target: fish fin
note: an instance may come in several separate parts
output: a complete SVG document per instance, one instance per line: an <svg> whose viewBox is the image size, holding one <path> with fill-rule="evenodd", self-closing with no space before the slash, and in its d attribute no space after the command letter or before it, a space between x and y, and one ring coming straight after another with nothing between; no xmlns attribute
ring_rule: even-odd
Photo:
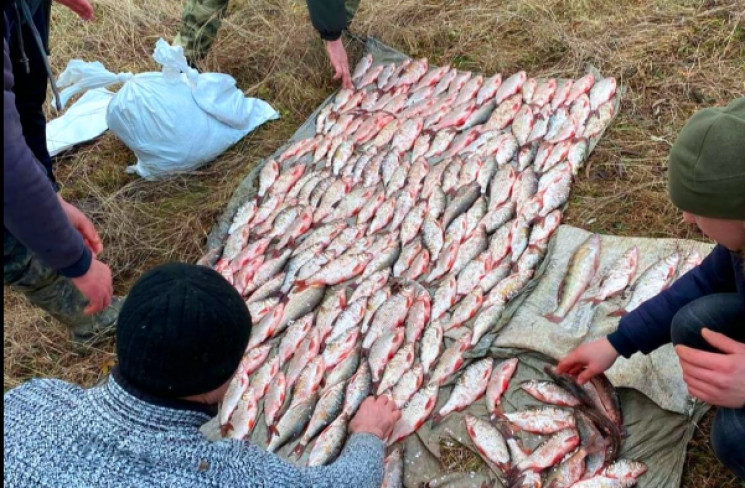
<svg viewBox="0 0 745 488"><path fill-rule="evenodd" d="M438 413L433 416L431 420L432 426L433 428L437 426L443 421L446 416L442 415Z"/></svg>
<svg viewBox="0 0 745 488"><path fill-rule="evenodd" d="M550 314L544 315L544 318L549 321L553 323L558 324L562 322L563 321L563 317L558 316L552 313L553 314Z"/></svg>
<svg viewBox="0 0 745 488"><path fill-rule="evenodd" d="M608 314L609 317L621 317L625 316L628 312L625 309L621 308L617 310Z"/></svg>
<svg viewBox="0 0 745 488"><path fill-rule="evenodd" d="M301 442L293 449L292 454L296 459L300 459L303 455L307 446L305 445Z"/></svg>
<svg viewBox="0 0 745 488"><path fill-rule="evenodd" d="M604 300L600 298L595 296L596 297L591 297L582 299L581 302L590 302L591 304L596 305L604 301Z"/></svg>
<svg viewBox="0 0 745 488"><path fill-rule="evenodd" d="M296 290L298 293L303 291L310 287L312 285L307 281L309 280L298 280L299 281L296 281L294 287L295 285Z"/></svg>

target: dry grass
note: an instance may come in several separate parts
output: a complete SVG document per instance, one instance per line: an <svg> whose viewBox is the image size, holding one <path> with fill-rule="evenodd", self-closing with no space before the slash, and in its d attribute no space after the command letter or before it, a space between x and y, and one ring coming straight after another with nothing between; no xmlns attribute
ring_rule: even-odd
<svg viewBox="0 0 745 488"><path fill-rule="evenodd" d="M426 3L413 0L363 1L352 31L375 36L413 56L427 56L434 65L446 63L486 73L525 70L534 76L579 76L589 63L620 79L627 88L620 114L591 158L591 165L575 187L567 222L593 230L625 235L700 237L682 224L665 195L665 162L670 143L687 118L698 108L723 103L745 93L745 2L738 0L434 0ZM284 117L255 132L199 174L153 185L123 173L134 156L110 134L60 160L58 170L66 197L79 203L96 221L107 245L106 259L115 271L117 291L123 294L142 271L168 260L194 261L202 251L207 233L238 183L255 163L275 150L334 88L319 39L310 27L304 2L285 0L234 1L215 48L203 68L231 73L247 94L266 98ZM103 61L110 70L139 72L156 68L149 55L158 37L172 38L179 24L180 2L169 0L97 0L97 22L85 25L60 8L55 8L52 37L54 66L57 73L72 56ZM96 382L112 357L110 345L82 361L70 353L64 333L50 318L28 307L22 299L5 290L4 387L8 389L34 376L56 376L88 385ZM735 486L730 478L714 461L703 436L697 436L690 454L684 487ZM350 42L351 53L357 57L361 47Z"/></svg>

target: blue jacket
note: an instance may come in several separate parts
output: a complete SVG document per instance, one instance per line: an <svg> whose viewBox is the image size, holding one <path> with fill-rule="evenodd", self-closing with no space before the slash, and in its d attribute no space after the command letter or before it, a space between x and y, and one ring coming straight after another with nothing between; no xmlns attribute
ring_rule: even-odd
<svg viewBox="0 0 745 488"><path fill-rule="evenodd" d="M4 125L4 227L39 258L43 262L63 275L72 278L84 275L89 269L92 257L80 234L69 222L59 203L57 194L43 168L28 146L24 137L22 124L15 103L13 70L7 42L4 38Z"/></svg>
<svg viewBox="0 0 745 488"><path fill-rule="evenodd" d="M607 337L616 350L626 358L637 352L648 354L671 341L671 324L674 316L682 307L701 297L717 293L733 293L737 291L745 304L745 281L742 258L720 245L716 247L701 264L676 281L670 288L645 303L622 318L618 330Z"/></svg>

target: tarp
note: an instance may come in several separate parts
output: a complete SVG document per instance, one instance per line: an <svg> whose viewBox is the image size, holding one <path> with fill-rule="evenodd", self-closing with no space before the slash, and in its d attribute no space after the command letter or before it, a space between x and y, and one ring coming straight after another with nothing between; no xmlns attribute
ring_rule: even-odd
<svg viewBox="0 0 745 488"><path fill-rule="evenodd" d="M653 488L679 486L685 457L685 450L697 422L706 411L706 407L689 402L681 383L677 364L669 351L664 350L648 359L635 358L631 361L622 361L610 372L610 378L619 389L628 435L623 445L622 456L640 460L648 464L649 470L641 479L638 486ZM584 340L604 334L615 327L616 321L603 319L606 305L602 305L596 316L600 321L581 334L570 328L534 319L552 310L555 305L555 294L572 253L588 234L580 229L563 226L552 240L548 254L536 276L520 296L510 303L498 327L468 353L471 359L489 356L498 359L518 357L521 363L504 402L507 411L518 410L537 402L517 389L523 380L544 377L543 367ZM502 486L494 472L487 469L476 473L447 473L440 460L440 443L447 439L471 447L462 421L464 413L485 416L486 412L483 401L479 401L463 413L452 415L434 429L429 422L405 442L405 487L429 486L468 487L481 488L486 483ZM214 264L224 243L232 220L239 207L257 193L262 160L239 185L225 211L216 224L208 239L206 262ZM684 250L697 248L705 255L707 246L691 242L605 237L602 268L634 243L642 249L641 269L676 243ZM373 55L375 63L400 62L408 57L374 39L368 39L367 51ZM309 117L287 143L315 135L315 118L322 108L333 99L333 94ZM262 447L266 445L266 430L261 418L251 441ZM219 438L214 420L203 429L210 438ZM440 391L438 409L449 397L449 386ZM545 344L545 333L561 337L555 344ZM539 439L525 438L526 445L534 448ZM292 447L287 446L277 454L287 458ZM574 323L571 316L565 323ZM274 156L283 152L281 147ZM496 336L499 342L492 345Z"/></svg>

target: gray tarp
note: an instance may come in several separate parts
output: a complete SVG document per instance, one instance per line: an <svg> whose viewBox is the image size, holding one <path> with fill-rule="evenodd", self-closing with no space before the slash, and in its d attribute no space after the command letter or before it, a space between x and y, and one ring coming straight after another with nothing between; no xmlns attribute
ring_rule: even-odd
<svg viewBox="0 0 745 488"><path fill-rule="evenodd" d="M631 386L649 395L662 406L681 413L675 413L661 408L639 391L622 388L620 394L629 437L625 441L622 455L644 461L650 468L638 486L659 488L679 486L684 462L686 446L692 435L695 424L705 412L705 407L691 408L681 383L677 364L669 351L662 351L648 359L636 358L628 362L622 360L609 376L616 386ZM549 254L537 276L520 297L511 303L501 323L502 330L487 336L470 353L471 358L490 356L497 358L520 357L521 364L505 400L506 410L520 409L536 403L526 395L517 391L517 387L524 379L544 377L543 366L553 360L541 354L524 349L533 349L557 358L585 339L601 335L615 327L615 321L601 319L587 334L559 325L543 323L535 318L550 310L555 303L555 293L571 253L582 241L586 233L564 225L552 242ZM419 487L428 482L433 486L482 487L486 481L499 483L492 472L468 473L445 473L439 458L439 446L442 439L449 439L470 447L470 442L463 426L463 414L453 414L434 429L429 423L405 442L406 487ZM233 217L242 204L256 195L258 174L263 164L259 164L238 186L226 210L215 226L208 240L207 254L214 263L223 244ZM659 255L670 249L672 241L605 237L604 265L628 247L637 243L643 250L652 250ZM371 38L366 47L378 63L404 60L407 56ZM333 95L319 107L296 132L290 142L313 136L315 132L314 121L319 111L331 100ZM261 446L265 446L266 432L262 418L251 440ZM467 411L476 415L485 415L484 403L479 401ZM685 249L697 248L705 253L705 246L689 242L673 241ZM217 438L216 423L212 422L203 429L210 438ZM653 257L644 251L640 268L646 266ZM449 388L443 388L439 400L441 405L447 400ZM508 347L489 346L498 334L500 344ZM525 438L526 445L534 447L538 439ZM558 339L551 345L545 339L547 333ZM287 447L278 454L287 457L291 448ZM595 316L600 319L605 304ZM571 316L565 323L574 322Z"/></svg>

